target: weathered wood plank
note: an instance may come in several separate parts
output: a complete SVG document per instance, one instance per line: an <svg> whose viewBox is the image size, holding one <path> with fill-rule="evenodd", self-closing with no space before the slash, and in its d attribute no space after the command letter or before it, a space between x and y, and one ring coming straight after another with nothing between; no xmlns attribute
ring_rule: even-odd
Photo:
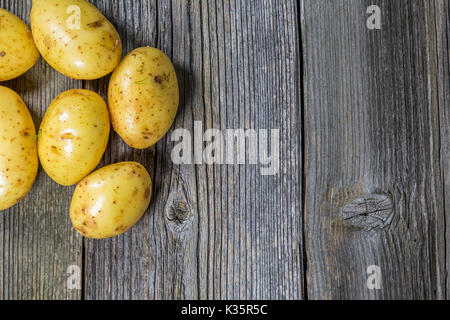
<svg viewBox="0 0 450 320"><path fill-rule="evenodd" d="M153 297L149 295L148 287L152 285L155 280L148 265L152 264L151 245L154 240L149 235L148 229L153 229L153 214L148 211L139 224L127 233L119 237L100 241L85 239L84 280L84 299L148 299ZM121 37L125 54L138 47L155 45L156 39L157 12L156 1L141 1L125 0L118 1L97 0L92 2L116 27ZM154 180L154 149L142 151L130 149L116 133L112 131L108 147L100 166L106 165L123 161L136 161L144 165ZM85 81L84 87L99 93L107 102L107 92L110 77L108 76L102 79L94 81ZM154 185L154 192L158 194L158 186Z"/></svg>
<svg viewBox="0 0 450 320"><path fill-rule="evenodd" d="M302 27L305 68L306 219L305 230L308 266L308 297L312 299L413 299L446 298L445 225L443 170L448 168L448 56L445 29L448 22L448 0L427 1L322 1L302 0ZM381 7L382 30L370 30L366 27L367 9L372 3ZM381 290L369 290L366 285L368 277L367 268L372 265L381 267ZM439 130L441 113L441 128L447 131L441 141Z"/></svg>
<svg viewBox="0 0 450 320"><path fill-rule="evenodd" d="M299 299L303 297L303 275L301 205L301 136L299 67L300 65L296 1L202 1L204 73L204 115L197 115L195 120L204 120L205 128L235 128L280 129L281 144L280 148L281 166L279 175L272 177L262 177L258 166L219 166L199 168L199 182L203 184L208 203L204 218L208 219L209 231L207 242L208 280L207 293L201 298L246 299ZM208 179L201 179L203 173Z"/></svg>
<svg viewBox="0 0 450 320"><path fill-rule="evenodd" d="M197 299L234 298L299 299L304 297L302 245L301 98L297 5L294 0L237 1L92 0L119 29L126 52L143 45L157 46L169 54L176 64L182 95L182 106L174 128L185 128L193 133L194 121L202 121L204 129L248 128L281 130L281 169L277 177L262 177L258 166L177 166L172 163L170 135L155 148L145 151L131 150L113 132L102 165L127 160L140 161L150 170L155 184L154 200L146 216L133 230L118 238L98 241L82 240L71 227L68 210L73 188L58 187L41 170L32 193L18 205L0 215L0 299L80 299L81 290L66 290L67 268L72 265L82 268L82 256L84 252L84 294L87 299ZM448 212L449 164L449 4L446 0L381 1L383 28L377 32L366 29L368 1L317 1L301 0L305 62L306 198L305 214L308 262L308 298L448 298L450 279L444 275L450 267L449 221L444 216ZM16 90L30 107L37 128L49 103L63 90L84 87L98 92L106 98L108 79L82 83L65 78L42 61L21 79L1 84ZM31 1L0 0L0 7L10 10L28 22ZM381 266L382 290L368 291L366 268L371 265Z"/></svg>
<svg viewBox="0 0 450 320"><path fill-rule="evenodd" d="M70 222L68 209L70 204L73 188L64 188L53 182L40 167L37 180L30 194L17 205L10 209L0 213L0 300L7 299L81 299L81 290L68 290L67 285L68 276L67 271L70 266L76 266L82 270L82 239L73 229ZM82 82L70 80L54 70L41 58L37 65L22 77L5 83L0 83L16 91L24 100L31 112L37 130L48 106L57 95L66 90L82 87ZM0 7L8 10L19 16L29 25L29 17L31 9L31 0L16 1L12 0L0 0Z"/></svg>
<svg viewBox="0 0 450 320"><path fill-rule="evenodd" d="M248 298L298 299L303 297L301 154L301 132L299 71L300 63L297 6L294 0L246 1L110 1L93 1L120 29L128 50L141 45L155 45L167 53L173 60L178 72L182 101L179 114L171 132L153 151L137 152L125 147L114 134L105 162L135 159L144 160L153 171L154 189L153 201L146 216L131 232L112 240L86 242L86 299L179 299ZM171 154L174 144L169 140L174 129L183 128L194 134L194 121L201 121L205 130L209 128L224 129L231 128L280 129L282 139L280 148L281 164L278 176L266 177L260 175L259 166L241 166L173 165ZM125 32L136 25L147 30L136 38L126 37ZM87 86L105 94L106 84L103 80Z"/></svg>
<svg viewBox="0 0 450 320"><path fill-rule="evenodd" d="M441 153L442 178L444 189L443 200L446 219L446 250L445 254L446 260L446 267L447 273L450 269L450 219L448 219L450 212L450 134L450 44L449 40L450 28L450 6L448 1L436 1L434 9L436 13L436 38L434 43L431 43L432 48L436 50L433 54L437 55L436 64L436 76L433 83L433 87L437 89L437 98L440 114ZM450 277L446 276L446 298L450 298Z"/></svg>

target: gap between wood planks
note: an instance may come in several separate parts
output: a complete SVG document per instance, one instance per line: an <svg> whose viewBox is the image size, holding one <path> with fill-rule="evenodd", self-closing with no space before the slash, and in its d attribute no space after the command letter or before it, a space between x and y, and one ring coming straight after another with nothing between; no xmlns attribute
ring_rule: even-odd
<svg viewBox="0 0 450 320"><path fill-rule="evenodd" d="M306 60L305 62L304 48L301 18L302 20L302 0L297 0L297 27L299 47L298 49L301 56L299 58L297 72L298 82L300 86L299 95L300 95L299 100L301 103L301 133L302 137L301 140L302 158L301 174L302 188L301 186L302 194L302 243L303 265L303 295L305 300L308 300L308 281L307 277L308 263L308 257L306 247L306 230L305 226L306 216L306 144L305 113L305 85L304 87L305 75L304 71Z"/></svg>

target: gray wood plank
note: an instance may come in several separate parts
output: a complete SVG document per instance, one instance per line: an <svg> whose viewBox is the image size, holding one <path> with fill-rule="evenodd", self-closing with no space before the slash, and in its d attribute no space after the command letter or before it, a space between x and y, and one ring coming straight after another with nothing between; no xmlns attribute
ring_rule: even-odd
<svg viewBox="0 0 450 320"><path fill-rule="evenodd" d="M443 172L448 171L448 57L446 31L448 20L448 1L382 1L324 1L302 0L302 32L305 68L305 156L306 178L305 229L308 271L308 297L312 299L429 299L446 298L445 224ZM367 9L372 3L381 6L382 30L370 30L366 27ZM369 290L366 284L368 279L367 268L372 265L381 267L381 290ZM440 137L440 124L444 135Z"/></svg>
<svg viewBox="0 0 450 320"><path fill-rule="evenodd" d="M128 51L140 45L155 45L172 57L178 73L182 100L178 116L171 133L152 150L136 152L125 147L114 133L104 163L133 159L145 162L153 172L154 190L153 201L146 215L135 228L123 236L105 241L86 241L85 278L86 299L193 299L234 298L301 299L303 294L301 152L301 127L299 71L300 65L298 17L296 1L273 0L263 1L129 1L112 1L98 0L93 2L118 26ZM174 165L170 154L174 145L170 138L173 130L183 127L193 133L194 121L201 121L205 130L209 128L224 129L231 128L280 129L280 147L281 165L279 175L271 177L261 176L258 166L240 166ZM105 94L106 84L103 80L85 85Z"/></svg>
<svg viewBox="0 0 450 320"><path fill-rule="evenodd" d="M69 217L69 207L73 189L61 187L52 181L41 168L32 192L15 207L0 213L0 300L7 299L81 299L81 290L69 290L67 286L69 275L67 271L70 266L75 266L82 270L82 239L72 228ZM66 90L82 87L82 82L68 79L54 70L41 58L37 65L22 77L11 81L0 84L16 91L24 100L31 112L37 130L48 106L57 95ZM29 25L29 17L31 9L31 0L16 1L12 0L0 0L0 7L10 11L17 15Z"/></svg>
<svg viewBox="0 0 450 320"><path fill-rule="evenodd" d="M280 129L281 142L280 151L281 163L280 174L275 177L261 177L258 166L205 167L207 180L199 178L201 182L207 181L208 221L210 233L208 242L208 292L201 298L246 299L299 299L303 297L303 280L301 205L301 135L299 70L300 64L296 1L203 1L202 5L203 29L205 128L233 128Z"/></svg>
<svg viewBox="0 0 450 320"><path fill-rule="evenodd" d="M436 41L433 43L437 57L436 62L436 78L433 84L437 91L436 99L438 100L440 115L441 153L441 157L442 177L444 189L444 196L443 200L446 219L446 250L445 254L446 260L446 271L450 270L450 219L448 219L450 212L450 148L450 56L450 43L448 37L450 33L450 6L448 1L437 1L434 8L435 12L442 14L436 14ZM447 300L450 296L450 277L447 276L446 288Z"/></svg>
<svg viewBox="0 0 450 320"><path fill-rule="evenodd" d="M104 240L91 240L85 239L84 280L84 298L89 300L96 299L150 299L148 287L154 282L150 267L152 256L151 247L153 240L148 230L153 228L153 214L148 211L138 225L125 234L115 238ZM127 0L115 1L91 1L116 27L122 39L124 55L136 48L144 46L155 46L156 40L157 10L156 1L139 1ZM99 167L123 161L136 161L145 166L154 180L154 148L145 151L129 148L115 132L111 132L110 140L104 157ZM107 102L107 92L110 77L108 76L102 79L94 81L85 81L84 87L100 94ZM154 192L158 193L158 186L154 185Z"/></svg>

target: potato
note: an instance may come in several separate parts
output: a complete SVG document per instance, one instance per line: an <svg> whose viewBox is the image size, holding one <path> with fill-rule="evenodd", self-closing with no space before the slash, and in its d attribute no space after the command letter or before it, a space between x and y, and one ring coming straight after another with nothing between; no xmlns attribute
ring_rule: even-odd
<svg viewBox="0 0 450 320"><path fill-rule="evenodd" d="M145 149L157 143L169 130L175 119L179 103L179 88L176 73L173 65L168 57L158 49L147 47L136 49L127 55L113 74L110 82L108 94L112 124L115 130L128 145L137 149Z"/></svg>
<svg viewBox="0 0 450 320"><path fill-rule="evenodd" d="M71 78L89 80L100 78L112 72L119 64L122 53L122 45L119 34L114 27L96 7L85 0L33 0L33 6L31 12L31 27L36 44L44 59L56 70Z"/></svg>
<svg viewBox="0 0 450 320"><path fill-rule="evenodd" d="M74 185L84 178L95 169L101 160L107 146L110 130L110 121L109 114L105 101L97 94L88 90L77 89L63 92L50 105L43 119L39 133L38 150L42 166L48 175L56 182L65 186Z"/></svg>
<svg viewBox="0 0 450 320"><path fill-rule="evenodd" d="M39 58L39 53L33 40L31 32L22 20L13 14L1 8L0 9L0 81L5 81L13 79L20 76L33 67Z"/></svg>
<svg viewBox="0 0 450 320"><path fill-rule="evenodd" d="M125 232L137 223L144 214L150 203L152 188L152 181L147 171L141 164L133 162L124 162L105 167L93 173L78 184L73 196L70 208L70 218L75 229L82 235L88 238L101 239L116 236Z"/></svg>
<svg viewBox="0 0 450 320"><path fill-rule="evenodd" d="M0 211L10 208L29 192L35 180L38 170L38 160L36 142L36 130L31 116L26 106L21 98L13 91L0 85Z"/></svg>

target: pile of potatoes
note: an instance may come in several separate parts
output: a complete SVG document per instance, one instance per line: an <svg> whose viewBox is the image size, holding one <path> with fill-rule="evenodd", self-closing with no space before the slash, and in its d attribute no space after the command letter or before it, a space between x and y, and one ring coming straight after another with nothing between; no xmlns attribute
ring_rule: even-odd
<svg viewBox="0 0 450 320"><path fill-rule="evenodd" d="M68 186L77 184L70 207L70 218L75 229L85 237L97 239L109 238L124 233L139 221L150 204L152 189L152 181L145 167L135 162L125 162L110 165L93 172L100 162L107 147L111 124L120 137L132 148L143 149L149 148L163 138L173 124L179 106L179 88L174 66L168 57L158 49L147 47L135 49L122 59L122 44L118 32L99 10L86 0L33 0L31 15L31 30L17 17L4 9L0 9L0 81L11 80L27 72L37 61L41 55L57 71L73 79L91 80L100 78L112 73L108 93L109 108L100 95L88 90L76 89L63 92L55 98L46 111L38 135L27 107L18 94L0 85L0 211L12 207L30 191L37 176L39 161L47 174L58 184Z"/></svg>

